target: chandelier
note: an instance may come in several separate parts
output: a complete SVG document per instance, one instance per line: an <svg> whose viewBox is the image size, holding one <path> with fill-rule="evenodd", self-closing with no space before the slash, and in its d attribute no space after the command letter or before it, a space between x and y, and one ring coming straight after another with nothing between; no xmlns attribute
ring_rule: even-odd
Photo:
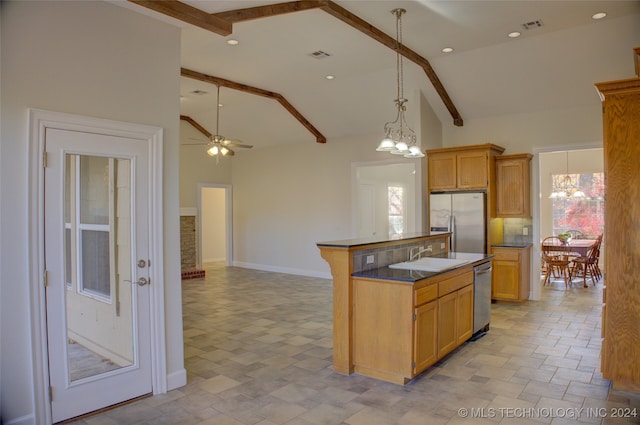
<svg viewBox="0 0 640 425"><path fill-rule="evenodd" d="M568 152L565 152L566 158L566 173L563 175L552 175L553 183L553 188L549 198L553 199L564 198L585 198L586 196L577 183L578 181L578 175L574 174L569 174L569 157Z"/></svg>
<svg viewBox="0 0 640 425"><path fill-rule="evenodd" d="M396 48L397 88L397 97L394 101L397 109L397 115L395 120L384 125L384 137L376 149L378 151L385 151L395 155L401 155L407 158L420 158L424 156L420 148L416 143L416 134L407 124L405 119L406 103L409 101L404 97L403 90L403 58L400 53L402 45L402 24L401 17L407 10L400 8L396 8L390 12L396 16Z"/></svg>

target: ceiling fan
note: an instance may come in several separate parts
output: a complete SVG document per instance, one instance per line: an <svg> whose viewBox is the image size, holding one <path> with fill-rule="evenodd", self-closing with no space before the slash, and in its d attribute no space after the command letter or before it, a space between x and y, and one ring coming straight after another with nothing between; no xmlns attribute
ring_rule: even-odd
<svg viewBox="0 0 640 425"><path fill-rule="evenodd" d="M219 101L220 97L220 86L217 84L216 113L216 134L213 135L194 121L190 119L188 121L202 133L209 138L209 142L198 139L190 139L200 141L200 143L188 143L184 145L201 145L206 144L206 151L208 155L217 157L222 156L232 156L236 153L230 148L242 148L249 149L253 147L252 145L244 144L238 140L232 139L228 139L219 134L219 114L221 105Z"/></svg>

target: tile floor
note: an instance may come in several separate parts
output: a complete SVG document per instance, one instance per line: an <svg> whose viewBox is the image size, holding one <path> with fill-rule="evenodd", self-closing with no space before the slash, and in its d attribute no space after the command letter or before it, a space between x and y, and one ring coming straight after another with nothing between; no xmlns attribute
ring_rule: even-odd
<svg viewBox="0 0 640 425"><path fill-rule="evenodd" d="M543 288L543 300L516 306L496 303L492 307L492 329L484 338L466 344L404 387L357 375L343 376L332 372L331 282L327 280L227 267L213 263L206 268L206 279L183 281L185 362L188 373L188 385L163 395L148 398L75 422L84 425L138 424L231 425L254 424L376 425L503 424L640 424L640 417L612 418L613 413L627 413L624 408L640 410L640 395L609 390L609 382L601 378L599 363L602 286L583 288L581 284L565 290L562 281Z"/></svg>

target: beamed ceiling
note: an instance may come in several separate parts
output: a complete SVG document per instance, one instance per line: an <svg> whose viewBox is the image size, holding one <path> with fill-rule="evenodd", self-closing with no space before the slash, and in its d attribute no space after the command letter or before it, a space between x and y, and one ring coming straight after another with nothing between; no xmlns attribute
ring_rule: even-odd
<svg viewBox="0 0 640 425"><path fill-rule="evenodd" d="M463 126L466 121L488 117L535 113L542 110L568 109L591 104L598 108L599 101L592 83L633 76L631 47L640 44L640 1L425 1L311 0L281 3L264 1L154 1L132 0L123 6L182 27L181 67L181 115L189 117L210 132L215 132L215 84L221 84L220 134L255 145L255 149L276 144L318 142L361 134L382 135L383 123L395 117L396 78L395 71L395 17L389 12L398 6L408 10L403 19L403 46L405 86L410 121L419 95L424 97L444 125ZM616 20L627 22L631 18L639 22L631 34L616 33ZM601 10L607 12L607 18L596 22L590 17ZM512 30L523 34L514 40L507 37ZM441 53L443 47L454 47L454 53ZM318 59L312 53L321 51L329 55ZM238 45L226 43L233 38Z"/></svg>

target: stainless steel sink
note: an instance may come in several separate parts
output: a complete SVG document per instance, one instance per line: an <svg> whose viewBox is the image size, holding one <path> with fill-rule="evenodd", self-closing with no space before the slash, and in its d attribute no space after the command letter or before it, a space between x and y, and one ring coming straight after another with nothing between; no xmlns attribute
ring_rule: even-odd
<svg viewBox="0 0 640 425"><path fill-rule="evenodd" d="M414 270L438 272L457 267L470 262L470 259L462 259L458 258L454 259L448 258L444 258L424 257L417 260L403 262L389 265L390 268L410 270Z"/></svg>

